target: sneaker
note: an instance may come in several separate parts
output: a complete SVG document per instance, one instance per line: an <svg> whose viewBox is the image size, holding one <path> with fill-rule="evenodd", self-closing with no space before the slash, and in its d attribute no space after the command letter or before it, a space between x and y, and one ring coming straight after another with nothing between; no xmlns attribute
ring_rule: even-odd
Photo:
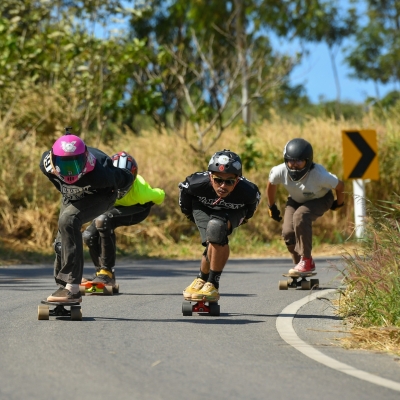
<svg viewBox="0 0 400 400"><path fill-rule="evenodd" d="M302 255L300 262L295 266L294 271L302 273L311 272L315 270L315 264L312 258L313 257L307 258L303 256Z"/></svg>
<svg viewBox="0 0 400 400"><path fill-rule="evenodd" d="M198 292L203 287L206 282L200 278L197 278L192 282L193 283L183 290L183 295L186 300L191 300L193 294Z"/></svg>
<svg viewBox="0 0 400 400"><path fill-rule="evenodd" d="M114 286L115 284L115 275L111 272L107 270L103 269L101 269L98 273L97 271L96 277L90 282L97 283L104 283L105 285L109 285Z"/></svg>
<svg viewBox="0 0 400 400"><path fill-rule="evenodd" d="M198 291L192 294L192 300L201 301L201 300L206 301L215 301L219 300L220 296L218 290L212 283L208 282L206 283L205 283L201 290Z"/></svg>
<svg viewBox="0 0 400 400"><path fill-rule="evenodd" d="M85 283L93 281L97 276L97 275L95 272L92 277L86 277L88 278L82 277L81 283Z"/></svg>
<svg viewBox="0 0 400 400"><path fill-rule="evenodd" d="M81 302L82 300L81 293L79 292L75 294L71 293L69 290L64 287L59 287L54 293L47 298L47 301L52 302Z"/></svg>

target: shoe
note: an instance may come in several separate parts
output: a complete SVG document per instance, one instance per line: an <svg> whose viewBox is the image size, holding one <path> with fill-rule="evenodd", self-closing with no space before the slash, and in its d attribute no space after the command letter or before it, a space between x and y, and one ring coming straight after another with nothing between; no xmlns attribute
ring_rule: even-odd
<svg viewBox="0 0 400 400"><path fill-rule="evenodd" d="M192 282L193 283L183 290L183 295L186 300L191 300L193 294L198 292L203 287L206 282L200 278L197 278Z"/></svg>
<svg viewBox="0 0 400 400"><path fill-rule="evenodd" d="M313 257L307 258L303 256L302 255L300 262L294 267L294 271L297 272L302 273L311 272L315 270L315 264L312 258Z"/></svg>
<svg viewBox="0 0 400 400"><path fill-rule="evenodd" d="M81 293L79 292L75 294L71 293L69 290L64 287L59 287L54 293L47 298L47 301L52 302L81 302L82 300Z"/></svg>
<svg viewBox="0 0 400 400"><path fill-rule="evenodd" d="M82 277L81 283L83 283L81 284L93 281L97 276L97 275L95 272L92 277L86 277L88 278Z"/></svg>
<svg viewBox="0 0 400 400"><path fill-rule="evenodd" d="M198 291L192 294L192 300L201 301L201 300L206 301L215 301L219 300L220 296L218 290L212 283L208 282L206 283L205 283L201 290Z"/></svg>
<svg viewBox="0 0 400 400"><path fill-rule="evenodd" d="M115 286L115 277L114 273L104 269L101 269L100 271L96 273L96 277L90 282L97 283L102 283L106 285Z"/></svg>

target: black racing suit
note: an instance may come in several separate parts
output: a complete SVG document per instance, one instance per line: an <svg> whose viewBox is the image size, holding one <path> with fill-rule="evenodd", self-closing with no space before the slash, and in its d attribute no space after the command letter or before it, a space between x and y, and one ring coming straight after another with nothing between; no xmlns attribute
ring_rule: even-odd
<svg viewBox="0 0 400 400"><path fill-rule="evenodd" d="M260 200L260 191L256 185L244 177L240 177L238 182L232 192L226 198L220 198L211 185L210 174L207 170L206 172L197 172L187 177L184 182L179 183L180 194L179 195L179 204L182 212L187 218L196 223L201 235L203 245L206 245L205 235L206 225L207 221L200 221L200 218L196 218L199 210L210 219L212 215L222 216L231 222L232 228L229 234L242 223L253 217Z"/></svg>
<svg viewBox="0 0 400 400"><path fill-rule="evenodd" d="M104 153L97 149L88 147L88 151L95 157L96 161L94 169L81 177L75 184L66 184L56 175L51 172L52 167L50 162L51 152L47 151L43 153L40 165L42 171L62 195L62 201L58 224L58 233L56 241L61 239L61 263L55 262L55 269L54 274L56 282L64 286L66 283L75 284L81 283L84 262L82 236L81 229L83 224L92 220L112 207L116 199L118 190L126 191L132 185L133 175L127 170L114 167L111 159Z"/></svg>

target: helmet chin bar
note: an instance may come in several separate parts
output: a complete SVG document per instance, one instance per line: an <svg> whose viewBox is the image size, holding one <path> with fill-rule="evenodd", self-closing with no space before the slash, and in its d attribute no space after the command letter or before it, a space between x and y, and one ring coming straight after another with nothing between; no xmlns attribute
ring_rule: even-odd
<svg viewBox="0 0 400 400"><path fill-rule="evenodd" d="M287 164L286 162L285 162L288 173L291 180L295 182L298 181L299 181L305 177L308 173L310 169L310 166L307 166L300 170L290 169Z"/></svg>

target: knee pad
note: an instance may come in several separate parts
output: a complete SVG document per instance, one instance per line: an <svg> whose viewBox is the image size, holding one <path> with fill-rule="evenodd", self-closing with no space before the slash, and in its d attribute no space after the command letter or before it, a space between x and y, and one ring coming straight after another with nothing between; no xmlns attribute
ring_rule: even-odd
<svg viewBox="0 0 400 400"><path fill-rule="evenodd" d="M92 232L85 230L82 234L82 238L84 243L90 248L95 247L98 241L98 234L93 234Z"/></svg>
<svg viewBox="0 0 400 400"><path fill-rule="evenodd" d="M57 255L61 257L61 242L57 242L55 241L53 245L54 249L54 250L56 254Z"/></svg>
<svg viewBox="0 0 400 400"><path fill-rule="evenodd" d="M103 214L96 218L95 223L96 228L98 232L99 232L101 236L109 236L112 234L113 230L111 221L112 217L113 217L111 213L106 213L108 214Z"/></svg>
<svg viewBox="0 0 400 400"><path fill-rule="evenodd" d="M207 225L206 232L206 237L207 241L211 243L220 245L224 245L228 243L228 230L227 219L223 217L217 216L212 215L210 220Z"/></svg>

